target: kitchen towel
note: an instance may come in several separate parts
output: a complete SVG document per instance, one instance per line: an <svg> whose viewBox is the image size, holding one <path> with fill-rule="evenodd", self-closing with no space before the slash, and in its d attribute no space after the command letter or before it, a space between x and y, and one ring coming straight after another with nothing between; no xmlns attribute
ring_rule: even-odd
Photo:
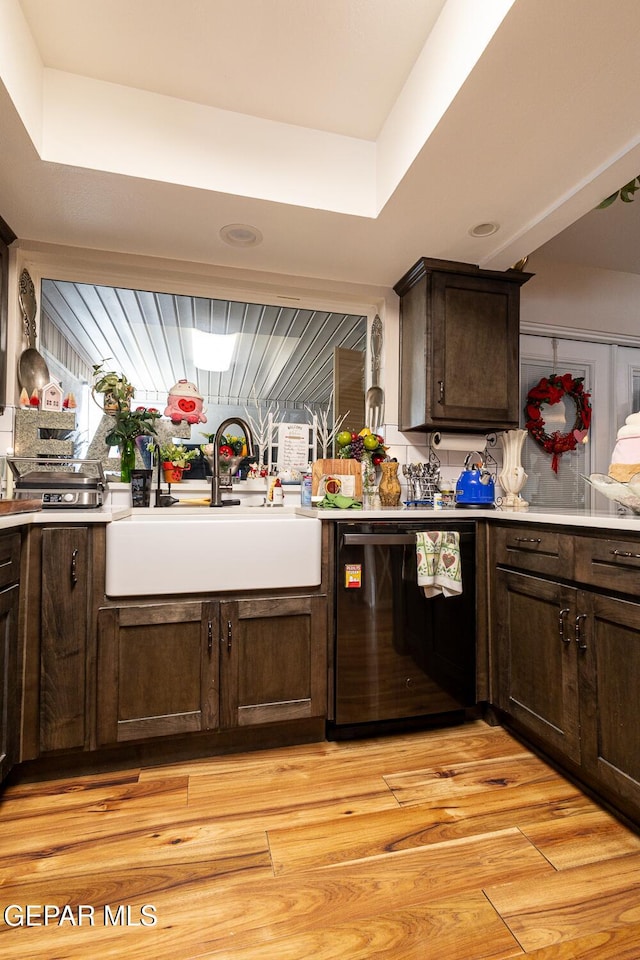
<svg viewBox="0 0 640 960"><path fill-rule="evenodd" d="M452 531L427 531L416 533L417 580L427 598L442 595L446 597L459 596L462 592L462 577L459 538L459 533Z"/></svg>
<svg viewBox="0 0 640 960"><path fill-rule="evenodd" d="M362 509L362 502L354 498L337 493L325 493L325 497L316 505L320 508L349 509Z"/></svg>

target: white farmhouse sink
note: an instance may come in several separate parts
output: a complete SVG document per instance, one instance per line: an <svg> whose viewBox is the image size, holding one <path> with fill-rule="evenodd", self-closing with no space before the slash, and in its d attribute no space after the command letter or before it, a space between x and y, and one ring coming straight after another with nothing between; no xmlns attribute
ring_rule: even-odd
<svg viewBox="0 0 640 960"><path fill-rule="evenodd" d="M302 517L279 508L226 507L221 509L172 507L138 511L106 525L106 593L110 596L135 596L312 586L319 585L321 577L321 520Z"/></svg>

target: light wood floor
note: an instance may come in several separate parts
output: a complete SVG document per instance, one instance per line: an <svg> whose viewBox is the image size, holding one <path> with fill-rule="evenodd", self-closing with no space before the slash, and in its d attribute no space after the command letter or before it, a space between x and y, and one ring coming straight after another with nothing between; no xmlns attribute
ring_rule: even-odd
<svg viewBox="0 0 640 960"><path fill-rule="evenodd" d="M531 960L638 960L640 956L640 840L501 729L478 722L444 730L349 743L322 743L175 765L9 787L0 801L0 898L5 918L0 913L0 959L41 960L190 960L195 957L234 960L482 960L525 956ZM72 905L63 923L40 924L42 905L62 907ZM26 904L33 906L31 926L13 926ZM116 923L104 925L104 904L109 904Z"/></svg>

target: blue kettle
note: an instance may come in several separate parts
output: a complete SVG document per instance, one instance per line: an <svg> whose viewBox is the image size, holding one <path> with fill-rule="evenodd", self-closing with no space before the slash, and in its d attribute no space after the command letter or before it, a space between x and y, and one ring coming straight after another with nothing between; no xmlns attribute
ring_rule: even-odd
<svg viewBox="0 0 640 960"><path fill-rule="evenodd" d="M482 458L479 452L475 451L468 454L465 460L464 469L457 481L455 494L456 506L465 507L495 507L495 483L494 478L484 466Z"/></svg>

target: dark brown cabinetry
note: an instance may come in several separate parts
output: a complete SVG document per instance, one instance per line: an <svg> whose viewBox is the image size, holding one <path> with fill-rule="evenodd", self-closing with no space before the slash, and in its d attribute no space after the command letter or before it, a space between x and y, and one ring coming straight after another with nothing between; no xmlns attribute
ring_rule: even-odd
<svg viewBox="0 0 640 960"><path fill-rule="evenodd" d="M560 761L568 761L571 770L634 820L640 819L640 728L637 721L637 692L640 686L640 603L635 602L640 582L640 542L551 532L531 525L496 529L493 542L497 566L493 594L493 619L494 702L516 729L529 736ZM556 575L544 577L535 570L545 554L553 566L553 555L564 557ZM519 537L523 549L516 550Z"/></svg>
<svg viewBox="0 0 640 960"><path fill-rule="evenodd" d="M4 780L18 759L19 745L19 724L21 695L19 683L18 658L18 616L21 538L19 531L0 535L0 782Z"/></svg>
<svg viewBox="0 0 640 960"><path fill-rule="evenodd" d="M554 582L498 569L496 581L496 608L495 633L497 652L498 683L496 705L517 722L522 729L532 734L564 756L576 761L580 760L580 735L578 693L578 652L571 640L569 629L570 618L576 616L572 590Z"/></svg>
<svg viewBox="0 0 640 960"><path fill-rule="evenodd" d="M275 599L248 599L221 603L221 723L223 727L243 726L277 721L326 716L327 703L326 670L326 598L306 596Z"/></svg>
<svg viewBox="0 0 640 960"><path fill-rule="evenodd" d="M98 686L97 735L98 745L202 731L326 716L326 598L322 596L278 597L145 604L105 608L99 614L97 682Z"/></svg>
<svg viewBox="0 0 640 960"><path fill-rule="evenodd" d="M30 759L51 751L90 749L93 744L93 729L95 666L95 619L104 563L104 528L99 526L69 523L31 526L28 532L26 599L23 615L25 651L22 745L22 759Z"/></svg>
<svg viewBox="0 0 640 960"><path fill-rule="evenodd" d="M84 747L88 739L86 710L88 601L91 564L89 549L90 533L86 527L76 526L43 528L42 538L41 652L40 657L40 751Z"/></svg>
<svg viewBox="0 0 640 960"><path fill-rule="evenodd" d="M515 428L519 423L519 309L520 287L531 275L517 271L488 271L469 264L421 258L393 288L400 297L400 430L477 429L490 430Z"/></svg>
<svg viewBox="0 0 640 960"><path fill-rule="evenodd" d="M140 739L214 729L218 722L218 655L217 604L206 602L172 602L103 609L99 614L97 740L100 745Z"/></svg>
<svg viewBox="0 0 640 960"><path fill-rule="evenodd" d="M7 339L8 317L8 304L9 300L8 285L9 247L16 238L15 234L0 216L0 412L5 409L7 386Z"/></svg>

